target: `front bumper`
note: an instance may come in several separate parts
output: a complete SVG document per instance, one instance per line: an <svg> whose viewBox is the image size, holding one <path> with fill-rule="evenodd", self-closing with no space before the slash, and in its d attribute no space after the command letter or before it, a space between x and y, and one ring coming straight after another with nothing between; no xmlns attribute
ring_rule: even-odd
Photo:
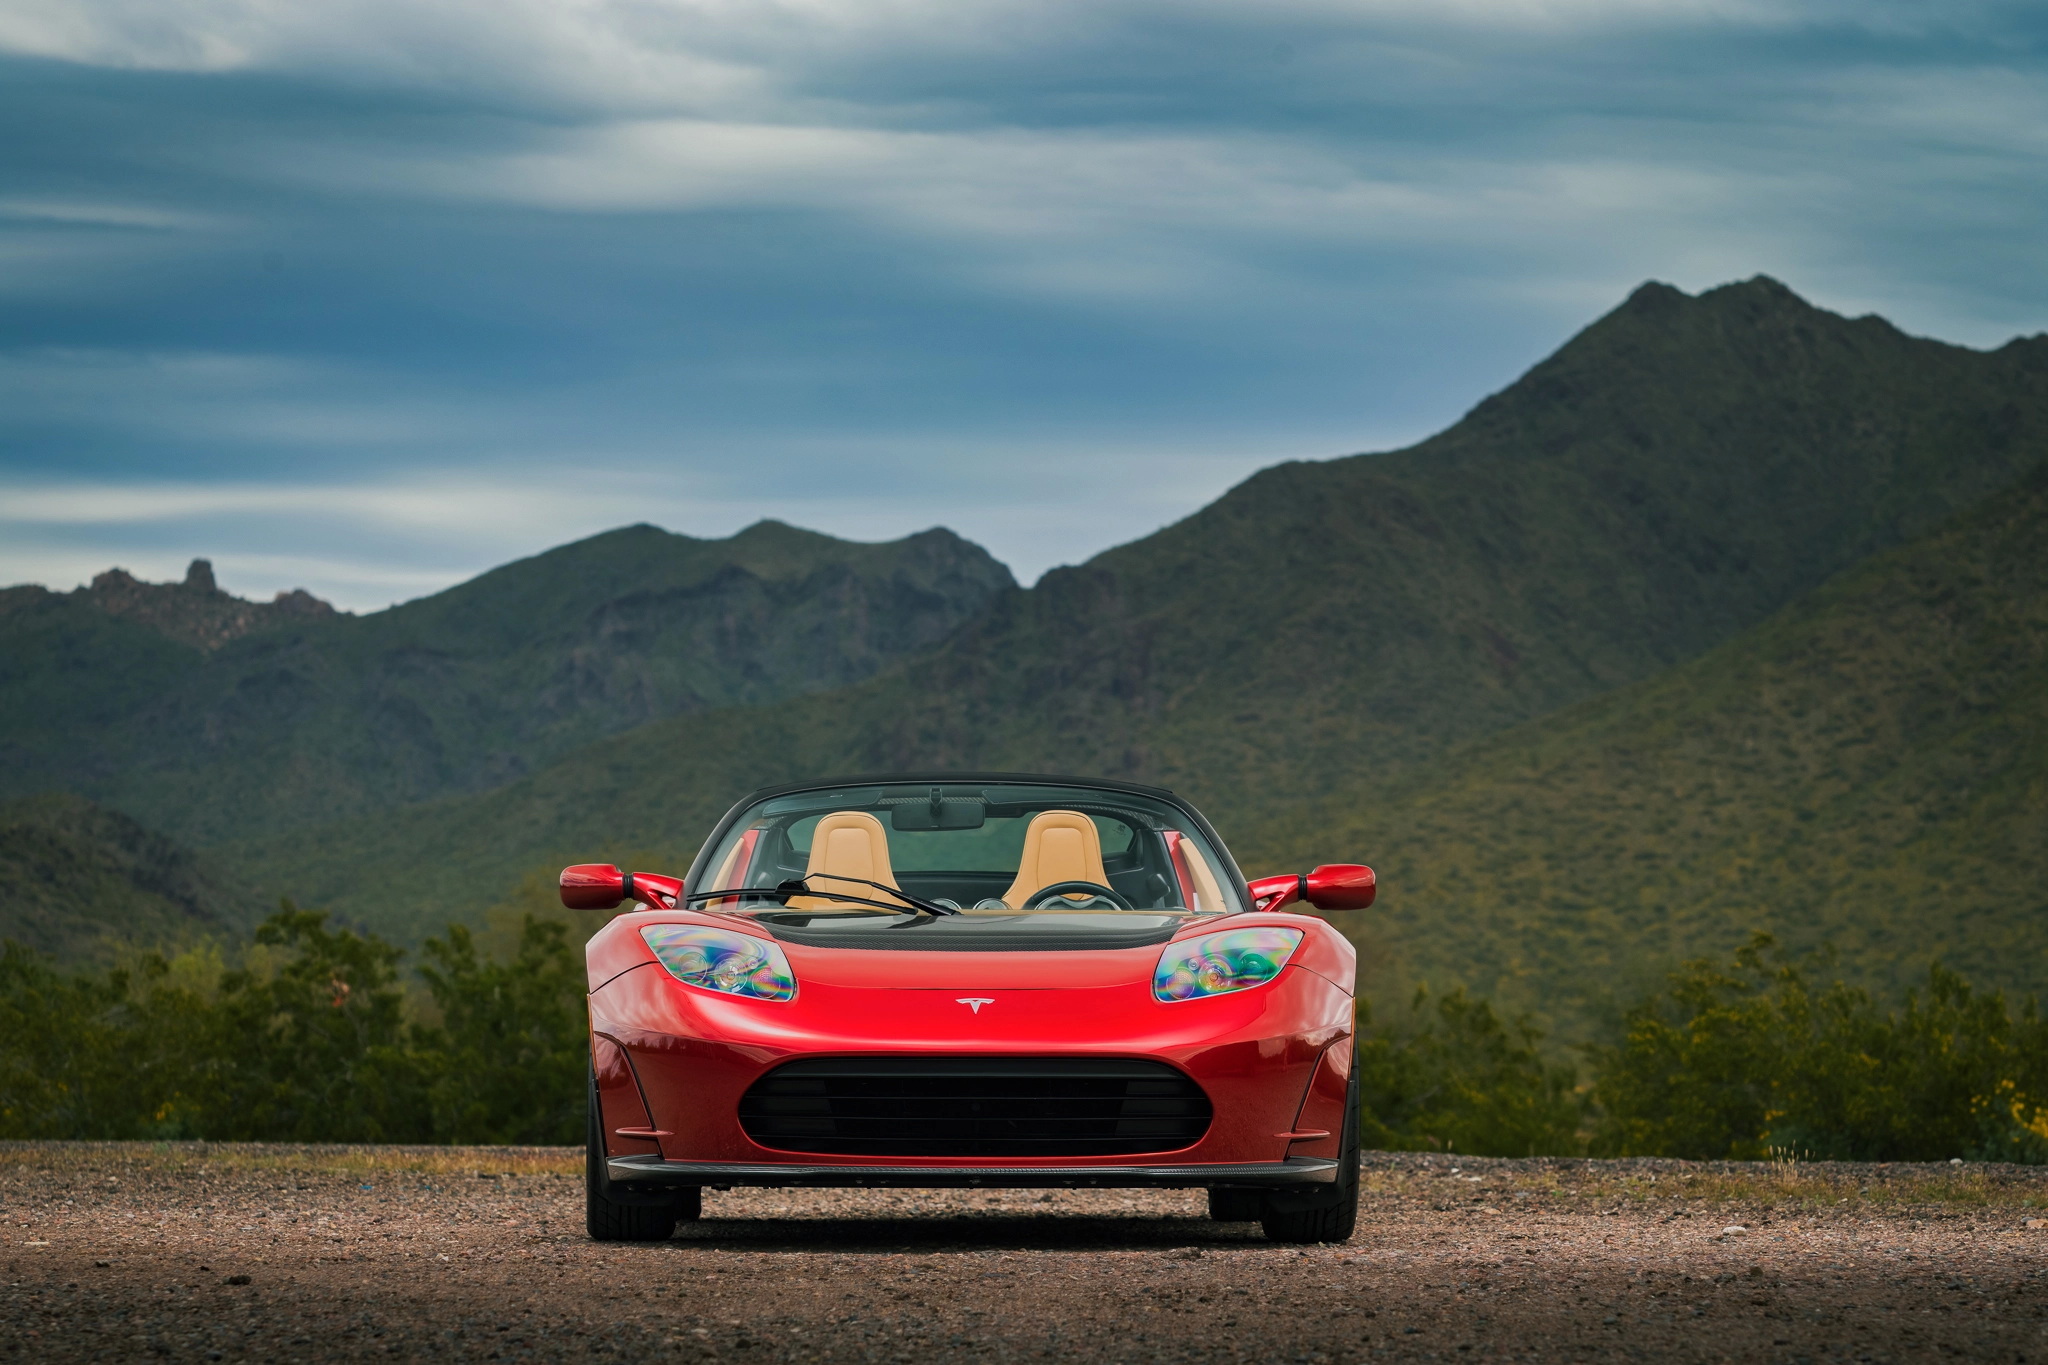
<svg viewBox="0 0 2048 1365"><path fill-rule="evenodd" d="M794 1000L784 1003L747 1000L685 986L651 963L619 974L590 997L594 1063L604 1107L607 1156L739 1171L765 1167L774 1185L790 1171L905 1170L897 1185L949 1184L949 1172L989 1170L991 1160L830 1155L762 1146L747 1135L737 1117L742 1098L761 1076L792 1059L846 1057L1108 1057L1156 1060L1189 1076L1209 1098L1215 1119L1198 1143L1170 1151L1106 1157L1021 1157L1003 1160L1002 1173L970 1177L979 1183L1090 1184L1095 1172L1126 1172L1094 1183L1203 1185L1228 1181L1205 1170L1267 1167L1286 1172L1290 1158L1336 1158L1348 1051L1352 998L1320 975L1292 966L1269 986L1198 1001L1159 1003L1142 980L1082 989L984 985L968 973L1029 966L987 961L1007 954L865 954L864 958L977 958L954 967L971 986L852 987L806 978ZM688 1176L679 1183L726 1183L721 1178ZM911 963L933 973L944 963Z"/></svg>
<svg viewBox="0 0 2048 1365"><path fill-rule="evenodd" d="M1124 1166L877 1166L670 1161L654 1155L611 1156L606 1163L609 1180L633 1186L1104 1188L1245 1186L1262 1187L1334 1183L1338 1175L1338 1161L1320 1157L1293 1157L1278 1162Z"/></svg>

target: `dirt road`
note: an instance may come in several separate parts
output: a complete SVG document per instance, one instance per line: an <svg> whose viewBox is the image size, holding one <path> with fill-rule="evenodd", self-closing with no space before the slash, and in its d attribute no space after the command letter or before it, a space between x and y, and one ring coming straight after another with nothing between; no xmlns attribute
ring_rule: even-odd
<svg viewBox="0 0 2048 1365"><path fill-rule="evenodd" d="M0 1143L0 1360L323 1360L355 1358L894 1361L937 1359L1171 1361L1559 1360L2048 1362L2048 1171L1995 1167L1744 1167L1369 1156L1361 1230L1349 1245L1307 1250L1267 1245L1253 1226L1208 1222L1198 1192L732 1192L707 1194L705 1218L662 1246L596 1246L582 1237L579 1153L553 1149L368 1149Z"/></svg>

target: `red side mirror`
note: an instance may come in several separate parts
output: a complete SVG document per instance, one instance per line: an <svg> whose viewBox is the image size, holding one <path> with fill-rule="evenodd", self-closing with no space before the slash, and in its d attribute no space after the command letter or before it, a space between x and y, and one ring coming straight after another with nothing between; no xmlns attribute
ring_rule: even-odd
<svg viewBox="0 0 2048 1365"><path fill-rule="evenodd" d="M1259 878L1248 883L1254 909L1260 911L1276 911L1301 898L1304 879L1295 873Z"/></svg>
<svg viewBox="0 0 2048 1365"><path fill-rule="evenodd" d="M1373 904L1376 896L1376 878L1372 868L1363 865L1333 864L1318 867L1303 879L1303 898L1315 908L1329 911L1367 908Z"/></svg>
<svg viewBox="0 0 2048 1365"><path fill-rule="evenodd" d="M626 897L627 877L617 866L605 864L584 864L564 867L559 880L561 902L568 908L583 910L613 909Z"/></svg>
<svg viewBox="0 0 2048 1365"><path fill-rule="evenodd" d="M668 875L635 872L627 875L625 891L632 899L655 909L675 908L682 894L682 880Z"/></svg>
<svg viewBox="0 0 2048 1365"><path fill-rule="evenodd" d="M665 874L623 873L616 865L584 864L566 867L559 876L560 896L564 906L573 909L612 909L628 898L653 908L664 909L675 907L682 896L682 880Z"/></svg>

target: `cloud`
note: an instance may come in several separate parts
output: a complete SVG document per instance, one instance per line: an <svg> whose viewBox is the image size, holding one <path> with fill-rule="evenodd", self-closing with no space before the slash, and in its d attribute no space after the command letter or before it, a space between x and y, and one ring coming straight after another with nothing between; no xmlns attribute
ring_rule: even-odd
<svg viewBox="0 0 2048 1365"><path fill-rule="evenodd" d="M249 565L252 585L296 562L355 607L628 520L720 535L768 514L842 534L897 535L945 521L1030 576L1176 518L1264 462L1397 444L1449 421L1649 276L1696 288L1768 271L1828 306L1884 312L1912 330L1988 345L2048 323L2048 20L2022 4L1831 0L907 0L16 0L1 8L0 227L0 563L21 578L194 553Z"/></svg>
<svg viewBox="0 0 2048 1365"><path fill-rule="evenodd" d="M112 67L203 72L321 65L439 84L461 77L441 55L456 52L549 86L631 97L699 98L747 91L772 54L815 59L861 52L969 54L1094 38L1117 24L1196 19L1219 26L1351 28L1389 25L1537 32L1642 25L1667 27L1705 22L1781 22L1812 7L1766 0L1205 0L1061 7L1002 0L640 0L143 0L14 0L0 16L0 50Z"/></svg>
<svg viewBox="0 0 2048 1365"><path fill-rule="evenodd" d="M215 229L226 225L226 221L215 215L141 204L100 201L69 201L8 197L0 197L0 218L27 222L132 229L172 231L197 231Z"/></svg>
<svg viewBox="0 0 2048 1365"><path fill-rule="evenodd" d="M850 452L842 441L823 451L793 445L736 465L662 469L594 450L478 470L456 467L353 481L196 481L5 478L0 488L0 582L30 580L70 587L117 563L145 576L174 577L190 557L212 557L225 585L257 597L302 585L350 610L371 610L460 580L511 559L625 524L648 521L688 534L720 538L768 516L858 541L889 540L942 524L982 544L1028 582L1056 564L1073 562L1187 516L1261 465L1329 451L1333 434L1321 433L1248 450L1243 443L1103 446L935 443L929 448L882 440ZM820 477L821 454L842 472ZM1400 432L1380 443L1392 446L1417 433Z"/></svg>

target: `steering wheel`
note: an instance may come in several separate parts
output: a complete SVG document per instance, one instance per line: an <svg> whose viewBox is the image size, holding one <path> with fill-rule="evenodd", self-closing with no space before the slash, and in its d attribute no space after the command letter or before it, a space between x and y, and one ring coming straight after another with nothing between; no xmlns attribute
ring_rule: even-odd
<svg viewBox="0 0 2048 1365"><path fill-rule="evenodd" d="M1111 887L1090 881L1077 879L1054 883L1043 887L1024 899L1027 909L1098 908L1087 904L1076 906L1070 903L1054 904L1048 903L1062 900L1066 895L1088 893L1097 901L1107 901L1112 908L1131 911L1135 906Z"/></svg>

